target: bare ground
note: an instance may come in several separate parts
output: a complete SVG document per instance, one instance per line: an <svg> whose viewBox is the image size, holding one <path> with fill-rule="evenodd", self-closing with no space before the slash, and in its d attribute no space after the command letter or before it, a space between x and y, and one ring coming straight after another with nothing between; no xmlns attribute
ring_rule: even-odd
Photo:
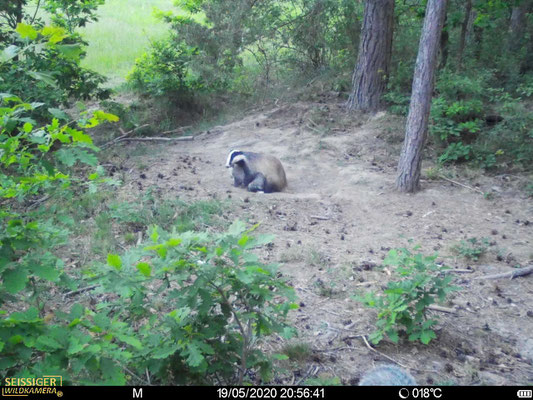
<svg viewBox="0 0 533 400"><path fill-rule="evenodd" d="M313 377L340 377L342 384L356 384L363 373L375 365L393 360L409 369L420 384L513 385L533 383L533 275L513 279L479 280L474 278L532 264L533 254L533 202L522 191L526 177L512 175L486 176L480 173L463 174L462 181L474 190L442 180L422 180L422 191L412 196L394 191L395 169L403 134L402 121L382 113L372 117L348 114L332 99L324 99L317 103L283 104L273 108L254 110L242 120L207 131L192 141L149 145L149 154L141 157L143 168L138 170L139 159L125 161L131 171L122 190L136 197L150 185L163 196L194 200L214 198L231 202L227 217L228 223L238 218L252 223L261 222L260 231L276 234L275 245L264 250L265 261L282 263L282 270L298 293L300 308L290 316L300 336L292 343L308 343L312 352L301 362L284 365L288 370L277 379L284 384L296 384ZM383 340L373 352L360 337L372 332L377 314L351 299L353 293L380 288L390 278L390 271L379 266L390 248L410 246L408 238L426 254L437 253L450 268L470 271L454 273L454 283L463 289L453 294L447 306L457 310L452 314L435 311L440 319L437 332L438 338L427 346L402 340L398 345ZM272 153L282 160L290 185L284 193L255 194L233 187L231 178L224 166L228 151L233 148ZM453 246L471 237L489 239L490 247L479 261L471 262L451 251ZM279 340L265 344L265 351L278 350L286 344ZM477 191L491 193L488 199ZM142 145L128 144L131 149Z"/></svg>

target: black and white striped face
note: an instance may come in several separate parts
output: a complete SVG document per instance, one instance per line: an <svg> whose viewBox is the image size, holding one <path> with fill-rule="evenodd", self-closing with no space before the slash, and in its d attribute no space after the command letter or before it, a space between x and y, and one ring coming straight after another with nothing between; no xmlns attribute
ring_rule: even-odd
<svg viewBox="0 0 533 400"><path fill-rule="evenodd" d="M234 163L238 162L242 160L245 160L245 156L243 152L239 150L231 150L227 158L226 167L229 168L233 167Z"/></svg>

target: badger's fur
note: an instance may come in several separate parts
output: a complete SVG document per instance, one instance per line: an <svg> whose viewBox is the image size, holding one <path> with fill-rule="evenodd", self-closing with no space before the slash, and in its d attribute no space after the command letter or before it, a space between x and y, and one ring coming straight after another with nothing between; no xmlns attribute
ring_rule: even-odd
<svg viewBox="0 0 533 400"><path fill-rule="evenodd" d="M376 367L372 370L367 372L361 379L358 386L416 386L417 384L415 379L410 373L403 369L391 364L387 364Z"/></svg>
<svg viewBox="0 0 533 400"><path fill-rule="evenodd" d="M232 175L234 179L234 186L239 187L245 187L252 192L263 192L267 193L281 191L287 186L287 182L285 172L281 163L276 157L260 153L247 152L238 150L233 150L229 153L226 165L227 168L232 168Z"/></svg>

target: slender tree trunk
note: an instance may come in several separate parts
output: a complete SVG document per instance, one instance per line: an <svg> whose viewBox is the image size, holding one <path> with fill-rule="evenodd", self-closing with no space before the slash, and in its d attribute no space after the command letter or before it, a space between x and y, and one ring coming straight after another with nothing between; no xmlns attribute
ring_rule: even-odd
<svg viewBox="0 0 533 400"><path fill-rule="evenodd" d="M533 21L530 21L528 25L528 33L529 39L527 42L526 52L525 56L522 61L520 71L521 73L525 73L533 71ZM533 3L528 11L533 12Z"/></svg>
<svg viewBox="0 0 533 400"><path fill-rule="evenodd" d="M389 72L392 47L394 8L394 0L367 0L365 4L364 18L357 62L354 71L352 81L352 91L349 97L347 105L349 109L356 109L373 112L379 108L381 96L385 89Z"/></svg>
<svg viewBox="0 0 533 400"><path fill-rule="evenodd" d="M518 6L512 8L512 11L509 28L508 44L509 50L513 53L518 52L522 47L524 43L526 27L526 23L527 21L526 16L527 10L529 6L529 1L524 1Z"/></svg>
<svg viewBox="0 0 533 400"><path fill-rule="evenodd" d="M478 61L480 61L482 52L483 42L483 29L481 26L477 25L474 22L473 26L474 46L474 58Z"/></svg>
<svg viewBox="0 0 533 400"><path fill-rule="evenodd" d="M439 42L445 15L447 0L428 0L416 64L413 81L411 100L406 126L406 134L398 166L398 174L396 184L397 189L403 192L416 192L419 188L422 153L427 136L428 125L431 103Z"/></svg>
<svg viewBox="0 0 533 400"><path fill-rule="evenodd" d="M443 28L440 40L440 52L441 56L440 61L438 68L439 70L445 68L448 59L449 51L449 33L448 29L449 29L447 21L447 13L445 13L445 16Z"/></svg>
<svg viewBox="0 0 533 400"><path fill-rule="evenodd" d="M465 14L461 28L461 32L459 42L459 46L457 52L457 70L461 70L463 66L463 56L466 44L466 40L468 32L469 23L471 15L472 7L472 0L467 0L465 7Z"/></svg>

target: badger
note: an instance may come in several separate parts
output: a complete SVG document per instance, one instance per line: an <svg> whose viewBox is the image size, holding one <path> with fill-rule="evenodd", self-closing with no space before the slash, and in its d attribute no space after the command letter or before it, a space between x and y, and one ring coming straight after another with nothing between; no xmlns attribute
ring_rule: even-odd
<svg viewBox="0 0 533 400"><path fill-rule="evenodd" d="M415 379L408 371L391 364L386 364L377 367L372 370L367 372L361 379L358 386L416 386L417 384Z"/></svg>
<svg viewBox="0 0 533 400"><path fill-rule="evenodd" d="M242 151L238 150L231 150L228 156L226 167L231 168L235 187L245 187L252 192L260 192L269 193L283 190L287 185L287 181L284 169L281 163L276 157L266 154Z"/></svg>

